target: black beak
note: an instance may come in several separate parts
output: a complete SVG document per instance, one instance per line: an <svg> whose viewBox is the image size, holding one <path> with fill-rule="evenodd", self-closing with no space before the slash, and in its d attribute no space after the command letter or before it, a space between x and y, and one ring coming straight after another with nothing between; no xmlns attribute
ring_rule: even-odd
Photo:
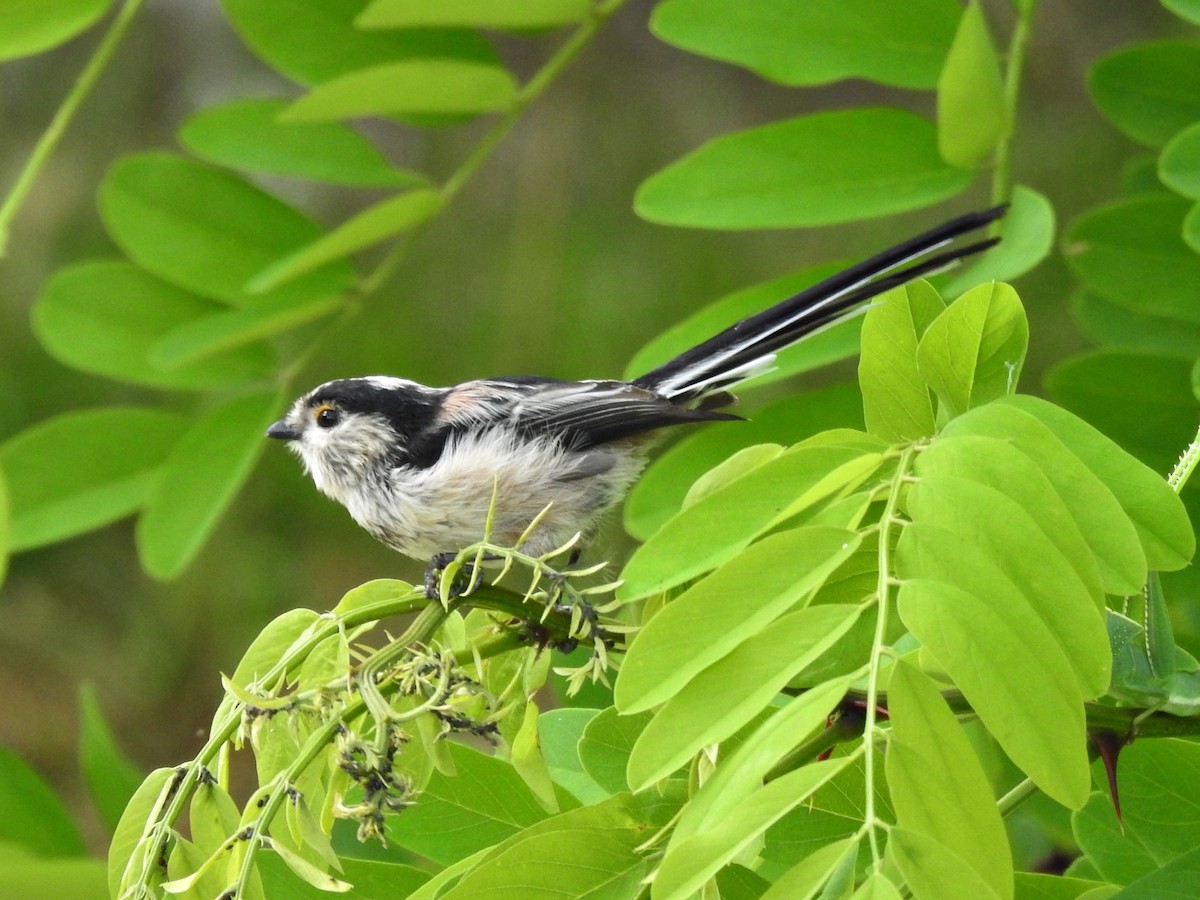
<svg viewBox="0 0 1200 900"><path fill-rule="evenodd" d="M270 425L264 434L270 438L282 440L294 440L299 439L301 435L284 420L280 420Z"/></svg>

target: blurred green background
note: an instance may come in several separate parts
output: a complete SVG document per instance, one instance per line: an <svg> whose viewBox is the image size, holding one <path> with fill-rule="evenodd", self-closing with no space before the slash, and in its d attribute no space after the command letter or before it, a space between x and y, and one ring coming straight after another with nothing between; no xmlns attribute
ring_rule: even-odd
<svg viewBox="0 0 1200 900"><path fill-rule="evenodd" d="M932 117L932 97L852 81L808 91L790 90L659 43L646 29L652 3L632 3L536 105L452 207L434 223L367 312L327 341L300 382L385 372L436 384L492 374L536 373L564 377L615 377L644 342L679 319L731 290L826 260L850 260L988 200L985 180L953 204L881 221L818 230L730 233L665 228L640 221L632 212L632 196L641 180L712 136L819 109L876 103L911 107ZM14 558L0 597L0 742L26 757L69 796L79 796L75 763L78 684L91 681L126 751L146 769L192 756L222 691L217 672L231 670L248 641L278 612L296 606L328 609L346 589L376 576L417 577L419 568L372 541L340 509L317 494L290 456L272 445L204 551L176 582L159 583L140 572L129 523ZM100 404L161 401L159 394L80 374L51 360L30 334L29 311L47 277L66 261L117 255L95 213L95 190L111 160L127 152L176 147L174 129L195 110L232 97L293 95L297 89L256 62L229 27L218 4L160 0L145 8L17 219L0 272L0 441L53 414ZM1081 210L1116 195L1132 146L1094 112L1083 85L1086 68L1107 49L1141 38L1193 35L1155 2L1072 0L1039 7L1015 142L1015 176L1050 198L1064 223ZM0 67L0 182L7 188L98 39L93 32L53 52ZM1017 283L1031 321L1031 347L1024 388L1036 392L1045 367L1085 344L1066 312L1072 279L1054 257ZM470 152L486 121L424 131L370 127L392 161L444 177ZM266 184L329 226L377 198L359 193L271 178ZM506 38L496 45L513 70L526 77L546 54L546 43ZM810 377L810 385L846 379L855 369L850 362ZM997 1L987 7L1003 34L1012 10Z"/></svg>

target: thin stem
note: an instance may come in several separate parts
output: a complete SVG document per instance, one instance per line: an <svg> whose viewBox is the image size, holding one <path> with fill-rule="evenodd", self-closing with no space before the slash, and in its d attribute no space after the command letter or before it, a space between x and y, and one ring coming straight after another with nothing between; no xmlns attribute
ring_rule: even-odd
<svg viewBox="0 0 1200 900"><path fill-rule="evenodd" d="M997 808L1002 816L1007 816L1028 799L1038 792L1038 788L1031 779L1027 778L1015 786L996 802Z"/></svg>
<svg viewBox="0 0 1200 900"><path fill-rule="evenodd" d="M875 782L874 745L879 729L877 722L877 708L879 697L879 678L887 631L890 588L890 539L894 528L902 522L897 515L901 494L916 448L908 445L902 452L885 508L880 519L878 558L878 582L876 591L877 619L871 649L863 726L865 794L864 805L864 824L867 828L874 864L879 866L882 856L877 831L881 823L877 820L875 808Z"/></svg>
<svg viewBox="0 0 1200 900"><path fill-rule="evenodd" d="M80 106L91 90L108 63L144 0L126 0L105 35L36 144L13 186L0 208L0 258L5 255L10 223L16 215Z"/></svg>
<svg viewBox="0 0 1200 900"><path fill-rule="evenodd" d="M1005 102L1009 118L1009 130L997 147L993 176L992 203L997 204L1009 201L1012 190L1012 150L1017 112L1024 65L1031 34L1031 26L1036 0L1028 0L1018 5L1018 18L1011 37L1007 55L1004 86Z"/></svg>

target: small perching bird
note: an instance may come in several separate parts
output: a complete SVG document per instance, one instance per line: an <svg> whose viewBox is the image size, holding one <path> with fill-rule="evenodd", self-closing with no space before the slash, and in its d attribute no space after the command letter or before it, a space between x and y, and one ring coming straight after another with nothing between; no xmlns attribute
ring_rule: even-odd
<svg viewBox="0 0 1200 900"><path fill-rule="evenodd" d="M1004 215L1005 206L959 217L863 261L727 329L631 382L612 380L569 381L533 376L487 378L438 389L388 375L341 379L321 384L295 401L285 417L270 426L266 436L287 441L323 493L345 506L354 520L376 538L404 555L431 562L427 580L458 551L482 541L491 514L490 543L511 547L525 534L523 552L536 557L567 544L575 535L592 536L604 512L620 500L642 471L653 434L666 426L740 418L716 409L733 401L728 389L771 368L776 352L861 311L867 301L892 288L946 268L997 243L997 237L942 249Z"/></svg>

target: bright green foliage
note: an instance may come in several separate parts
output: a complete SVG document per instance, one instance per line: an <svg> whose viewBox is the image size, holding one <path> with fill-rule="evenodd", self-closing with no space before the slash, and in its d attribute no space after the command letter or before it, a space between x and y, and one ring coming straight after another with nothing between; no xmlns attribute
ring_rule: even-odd
<svg viewBox="0 0 1200 900"><path fill-rule="evenodd" d="M1016 185L1011 196L1009 210L999 224L1001 243L955 270L939 287L951 299L969 288L989 280L1008 281L1030 270L1050 254L1055 239L1055 214L1052 206L1045 196L1023 185Z"/></svg>
<svg viewBox="0 0 1200 900"><path fill-rule="evenodd" d="M356 20L357 25L364 28L423 28L441 26L458 26L505 29L524 29L560 26L580 21L588 15L589 0L525 0L517 4L501 0L374 0Z"/></svg>
<svg viewBox="0 0 1200 900"><path fill-rule="evenodd" d="M179 131L180 141L194 154L212 163L247 170L341 184L388 187L407 187L421 184L424 180L419 174L391 167L369 141L347 127L336 123L292 123L279 121L280 114L289 106L286 100L236 100L206 109L186 121Z"/></svg>
<svg viewBox="0 0 1200 900"><path fill-rule="evenodd" d="M37 0L10 0L0 6L0 61L41 52L65 42L92 25L112 4L112 0L57 0L53 3L42 3Z"/></svg>
<svg viewBox="0 0 1200 900"><path fill-rule="evenodd" d="M651 221L693 227L737 229L817 226L887 215L936 203L962 191L972 179L970 172L947 165L937 153L935 126L923 118L898 109L880 108L826 112L775 123L715 139L645 181L635 197L636 212Z"/></svg>
<svg viewBox="0 0 1200 900"><path fill-rule="evenodd" d="M83 842L65 807L47 784L24 760L8 750L0 749L0 840L5 848L11 847L18 848L23 852L43 857L67 857L81 855L83 851Z"/></svg>
<svg viewBox="0 0 1200 900"><path fill-rule="evenodd" d="M990 157L1011 127L1000 66L979 1L971 0L964 11L938 80L938 147L943 159L952 165L974 167Z"/></svg>
<svg viewBox="0 0 1200 900"><path fill-rule="evenodd" d="M109 831L115 830L123 810L141 782L143 776L140 770L129 761L120 749L108 725L104 720L100 705L92 688L85 684L80 689L81 722L80 731L80 767L95 805Z"/></svg>
<svg viewBox="0 0 1200 900"><path fill-rule="evenodd" d="M713 0L666 0L656 6L650 27L660 38L692 52L742 65L766 77L788 85L814 85L846 78L859 77L907 88L933 88L946 55L961 10L947 0L920 0L900 7L885 0L867 0L850 7L835 0L813 0L800 6L781 0L749 0L734 4ZM804 46L803 54L794 48Z"/></svg>
<svg viewBox="0 0 1200 900"><path fill-rule="evenodd" d="M1096 105L1107 118L1133 140L1151 147L1161 147L1183 128L1200 118L1200 44L1162 41L1120 48L1102 59L1092 68L1088 85Z"/></svg>

